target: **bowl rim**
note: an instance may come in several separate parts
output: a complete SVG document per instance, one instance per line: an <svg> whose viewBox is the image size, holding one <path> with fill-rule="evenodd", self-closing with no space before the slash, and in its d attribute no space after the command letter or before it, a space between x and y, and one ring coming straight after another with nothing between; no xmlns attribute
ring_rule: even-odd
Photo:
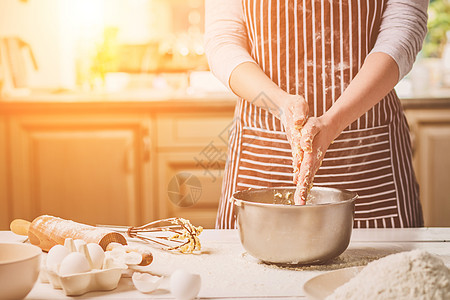
<svg viewBox="0 0 450 300"><path fill-rule="evenodd" d="M279 187L251 188L233 193L233 194L230 200L235 206L241 206L243 202L247 205L251 205L261 207L273 207L291 209L310 209L315 207L328 206L335 206L342 205L350 203L355 202L359 195L355 192L344 189L341 189L329 187L314 187L311 189L332 190L347 193L353 196L349 199L337 202L323 203L308 205L291 205L285 204L265 203L249 201L247 200L237 199L235 196L243 192L254 191L274 190L279 189L284 189L282 190L290 189L295 191L296 187L290 186L281 186Z"/></svg>
<svg viewBox="0 0 450 300"><path fill-rule="evenodd" d="M34 245L25 243L9 242L0 242L0 247L3 245L15 245L21 247L26 247L32 249L36 252L32 254L32 255L25 258L21 258L10 260L4 261L0 261L0 266L3 266L20 262L23 262L34 259L42 254L42 249Z"/></svg>

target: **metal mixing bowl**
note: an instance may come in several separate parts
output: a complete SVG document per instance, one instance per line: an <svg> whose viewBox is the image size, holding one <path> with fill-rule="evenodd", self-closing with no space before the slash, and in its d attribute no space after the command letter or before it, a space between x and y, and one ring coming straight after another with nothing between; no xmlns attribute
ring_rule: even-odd
<svg viewBox="0 0 450 300"><path fill-rule="evenodd" d="M308 204L303 206L287 204L293 202L293 195L295 191L295 187L277 188L254 189L238 192L233 195L232 200L236 206L240 237L242 245L250 255L265 262L284 264L307 264L323 262L338 256L348 247L353 226L354 203L358 195L353 192L331 188L313 187L310 193Z"/></svg>

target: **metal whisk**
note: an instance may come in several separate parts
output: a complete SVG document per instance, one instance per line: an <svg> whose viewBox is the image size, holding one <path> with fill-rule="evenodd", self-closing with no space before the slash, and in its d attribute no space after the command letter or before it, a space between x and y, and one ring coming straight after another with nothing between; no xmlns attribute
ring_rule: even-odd
<svg viewBox="0 0 450 300"><path fill-rule="evenodd" d="M183 253L190 253L201 250L201 244L198 237L203 229L201 226L196 227L191 224L190 221L182 218L169 218L166 219L154 221L139 227L129 227L127 231L127 235L132 238L137 238L147 242L158 244L166 250L178 250ZM161 233L164 232L174 233L170 236L165 236L163 235L159 236L143 235L143 233Z"/></svg>

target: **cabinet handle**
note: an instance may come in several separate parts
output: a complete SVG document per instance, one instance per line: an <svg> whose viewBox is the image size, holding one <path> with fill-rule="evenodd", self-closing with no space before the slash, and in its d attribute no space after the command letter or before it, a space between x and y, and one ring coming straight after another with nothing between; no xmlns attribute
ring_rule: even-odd
<svg viewBox="0 0 450 300"><path fill-rule="evenodd" d="M146 162L150 160L151 152L151 141L150 137L146 136L144 136L142 142L143 140L143 161Z"/></svg>

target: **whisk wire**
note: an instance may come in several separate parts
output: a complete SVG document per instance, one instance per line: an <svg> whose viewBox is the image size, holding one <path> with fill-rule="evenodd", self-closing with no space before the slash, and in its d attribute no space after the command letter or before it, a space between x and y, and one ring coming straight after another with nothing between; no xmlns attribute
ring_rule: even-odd
<svg viewBox="0 0 450 300"><path fill-rule="evenodd" d="M202 248L198 237L203 229L201 226L197 227L193 226L188 220L181 218L169 218L151 222L147 224L137 227L129 227L127 231L127 235L132 238L137 238L147 242L154 243L164 247L165 250L178 250L183 253L191 253ZM156 232L169 232L173 234L172 236L164 236L150 237L146 235L142 235L142 233L154 233ZM179 245L172 245L168 242L178 243Z"/></svg>

